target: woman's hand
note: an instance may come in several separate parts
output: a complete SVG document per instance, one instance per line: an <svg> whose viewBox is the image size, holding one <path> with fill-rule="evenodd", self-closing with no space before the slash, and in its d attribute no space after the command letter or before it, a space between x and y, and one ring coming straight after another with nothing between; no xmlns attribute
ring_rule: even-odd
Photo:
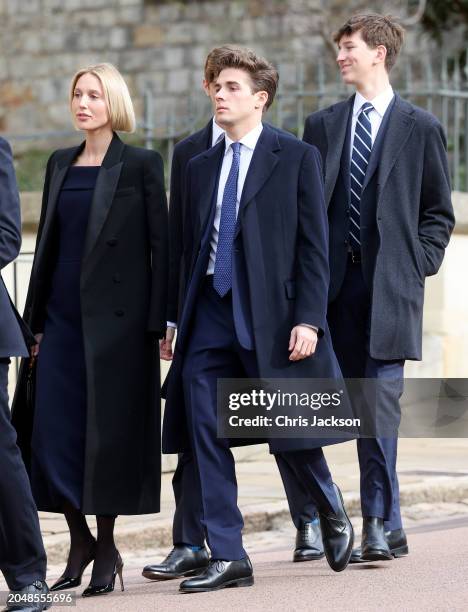
<svg viewBox="0 0 468 612"><path fill-rule="evenodd" d="M39 346L41 342L43 337L43 333L38 333L40 334L35 334L36 344L31 346L30 351L31 357L37 357L39 353Z"/></svg>

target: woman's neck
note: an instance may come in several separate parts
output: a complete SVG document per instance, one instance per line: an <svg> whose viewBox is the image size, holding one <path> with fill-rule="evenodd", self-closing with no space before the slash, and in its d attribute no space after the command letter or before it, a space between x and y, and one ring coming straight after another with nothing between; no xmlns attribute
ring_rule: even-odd
<svg viewBox="0 0 468 612"><path fill-rule="evenodd" d="M87 166L101 165L105 155L113 138L113 132L109 129L88 131L86 134L86 139L84 148L77 160L77 165L89 165Z"/></svg>

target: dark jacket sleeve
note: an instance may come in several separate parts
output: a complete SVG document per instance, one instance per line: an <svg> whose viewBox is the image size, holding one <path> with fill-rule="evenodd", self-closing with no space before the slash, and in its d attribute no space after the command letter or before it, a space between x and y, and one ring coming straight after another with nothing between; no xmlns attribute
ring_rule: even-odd
<svg viewBox="0 0 468 612"><path fill-rule="evenodd" d="M169 209L169 280L168 301L167 320L176 323L177 321L181 271L183 248L183 182L184 178L182 174L180 154L176 146L174 153L172 162Z"/></svg>
<svg viewBox="0 0 468 612"><path fill-rule="evenodd" d="M0 270L2 269L16 258L19 253L21 245L21 226L20 203L13 163L12 151L7 141L0 137Z"/></svg>
<svg viewBox="0 0 468 612"><path fill-rule="evenodd" d="M328 224L323 185L320 154L315 147L309 147L304 156L300 174L299 197L299 214L297 244L296 269L296 301L295 324L309 324L319 328L319 334L322 335L326 325L326 316L329 280L328 241Z"/></svg>
<svg viewBox="0 0 468 612"><path fill-rule="evenodd" d="M145 186L145 199L150 235L152 270L150 306L148 320L148 330L160 338L164 336L166 328L167 293L168 285L168 218L167 201L164 180L164 168L161 156L156 151L151 151L146 157L144 178Z"/></svg>
<svg viewBox="0 0 468 612"><path fill-rule="evenodd" d="M453 208L451 200L451 191L446 148L446 141L442 126L435 120L429 127L425 144L419 223L418 230L419 237L426 259L426 275L435 275L439 269L455 222Z"/></svg>

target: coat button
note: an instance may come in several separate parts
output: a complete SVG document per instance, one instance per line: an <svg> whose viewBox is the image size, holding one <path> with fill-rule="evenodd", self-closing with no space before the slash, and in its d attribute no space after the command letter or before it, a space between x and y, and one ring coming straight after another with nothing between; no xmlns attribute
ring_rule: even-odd
<svg viewBox="0 0 468 612"><path fill-rule="evenodd" d="M112 278L114 283L120 283L121 281L121 275L119 273L115 273Z"/></svg>
<svg viewBox="0 0 468 612"><path fill-rule="evenodd" d="M116 309L114 312L116 316L121 317L124 315L125 311L122 309Z"/></svg>
<svg viewBox="0 0 468 612"><path fill-rule="evenodd" d="M349 242L346 238L344 241L345 246L346 245L348 245L348 241Z"/></svg>
<svg viewBox="0 0 468 612"><path fill-rule="evenodd" d="M116 245L118 242L116 238L112 238L108 240L107 239L107 244L112 247Z"/></svg>

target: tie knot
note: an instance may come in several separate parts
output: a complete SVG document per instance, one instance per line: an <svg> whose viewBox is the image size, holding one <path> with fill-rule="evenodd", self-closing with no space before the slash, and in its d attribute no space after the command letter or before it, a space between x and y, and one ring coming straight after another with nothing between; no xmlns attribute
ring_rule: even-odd
<svg viewBox="0 0 468 612"><path fill-rule="evenodd" d="M361 112L366 113L366 115L372 110L374 109L373 105L369 102L367 102L363 104L361 108Z"/></svg>
<svg viewBox="0 0 468 612"><path fill-rule="evenodd" d="M234 155L239 155L240 151L241 143L239 142L233 142L231 145L233 152Z"/></svg>

